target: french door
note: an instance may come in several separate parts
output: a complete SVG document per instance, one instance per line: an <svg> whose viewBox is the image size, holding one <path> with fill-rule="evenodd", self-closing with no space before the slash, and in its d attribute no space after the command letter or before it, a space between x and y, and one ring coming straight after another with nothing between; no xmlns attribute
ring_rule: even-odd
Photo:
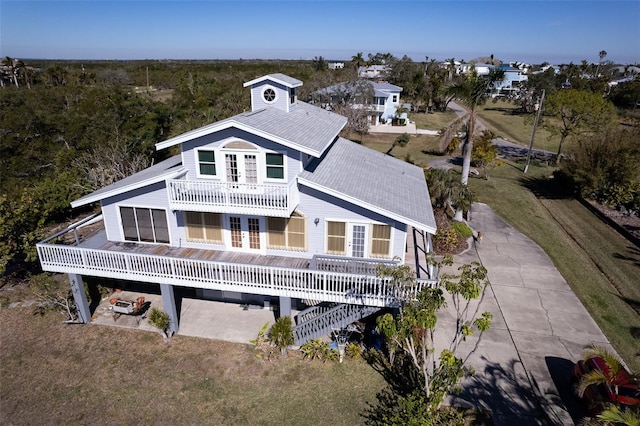
<svg viewBox="0 0 640 426"><path fill-rule="evenodd" d="M232 250L250 252L256 252L263 251L264 244L262 240L261 231L262 226L261 222L261 218L256 217L238 216L229 216L229 246Z"/></svg>
<svg viewBox="0 0 640 426"><path fill-rule="evenodd" d="M348 227L348 256L355 257L359 257L363 258L366 257L367 249L367 226L363 224L352 224L350 223Z"/></svg>
<svg viewBox="0 0 640 426"><path fill-rule="evenodd" d="M226 178L228 183L251 184L256 184L258 181L257 158L257 154L237 153L226 153L225 156Z"/></svg>

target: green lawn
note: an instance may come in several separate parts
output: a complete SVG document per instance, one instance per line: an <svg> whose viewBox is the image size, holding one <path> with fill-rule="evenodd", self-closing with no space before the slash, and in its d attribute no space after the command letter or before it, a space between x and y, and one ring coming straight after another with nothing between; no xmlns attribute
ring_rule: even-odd
<svg viewBox="0 0 640 426"><path fill-rule="evenodd" d="M478 196L478 200L491 206L502 218L539 244L549 256L618 352L635 371L640 370L640 359L637 355L640 345L640 316L632 307L640 305L640 250L606 225L575 199L555 193L553 182L548 179L553 169L534 165L526 176L521 172L522 166L509 164L495 169L489 182L475 177L469 183Z"/></svg>
<svg viewBox="0 0 640 426"><path fill-rule="evenodd" d="M528 116L516 113L517 107L513 104L503 101L494 102L490 100L479 110L479 116L481 121L498 135L503 138L512 142L528 146L530 141L533 127L533 114ZM559 137L552 137L540 124L537 128L534 143L534 148L553 152L557 152L559 140Z"/></svg>
<svg viewBox="0 0 640 426"><path fill-rule="evenodd" d="M448 110L445 112L423 113L410 113L409 116L410 121L414 121L418 129L436 130L440 130L447 126L452 121L456 118L456 114L452 110Z"/></svg>

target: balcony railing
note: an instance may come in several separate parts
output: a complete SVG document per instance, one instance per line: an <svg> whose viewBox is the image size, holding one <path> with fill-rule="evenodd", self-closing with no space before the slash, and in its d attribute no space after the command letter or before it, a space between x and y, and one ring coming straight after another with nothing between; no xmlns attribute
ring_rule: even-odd
<svg viewBox="0 0 640 426"><path fill-rule="evenodd" d="M167 186L171 210L181 210L226 213L247 214L280 217L289 217L298 203L298 197L297 184L295 180L288 184L255 184L182 180L170 180Z"/></svg>
<svg viewBox="0 0 640 426"><path fill-rule="evenodd" d="M109 251L43 243L38 243L37 248L43 270L47 271L85 275L172 285L296 298L339 303L347 303L381 307L394 306L401 300L414 297L423 287L433 285L432 281L421 280L411 287L395 288L389 279L382 279L375 276L247 264L239 264L133 253Z"/></svg>

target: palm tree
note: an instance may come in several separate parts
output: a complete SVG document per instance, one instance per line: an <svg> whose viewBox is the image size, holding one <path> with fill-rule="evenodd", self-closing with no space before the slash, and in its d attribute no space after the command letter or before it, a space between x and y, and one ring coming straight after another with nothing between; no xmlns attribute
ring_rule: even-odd
<svg viewBox="0 0 640 426"><path fill-rule="evenodd" d="M363 65L365 61L364 57L362 52L358 52L356 55L352 56L351 62L353 63L356 69L356 72L359 68L359 67Z"/></svg>
<svg viewBox="0 0 640 426"><path fill-rule="evenodd" d="M603 59L607 56L607 52L604 50L603 50L599 52L599 60L598 65L596 69L596 77L598 77L599 73L599 69L602 63Z"/></svg>
<svg viewBox="0 0 640 426"><path fill-rule="evenodd" d="M626 383L620 383L621 377L628 378L629 376L621 372L626 371L622 362L618 356L607 349L603 347L594 345L586 349L583 355L583 359L585 362L591 358L598 357L602 359L609 371L603 371L599 369L594 369L590 371L583 376L578 384L577 391L578 395L582 397L589 386L603 384L609 386L612 390L615 398L619 393L619 386Z"/></svg>
<svg viewBox="0 0 640 426"><path fill-rule="evenodd" d="M487 96L490 89L494 82L501 81L504 77L504 71L496 69L492 69L488 75L480 76L474 71L470 74L462 77L446 89L446 95L451 99L455 99L464 105L467 109L467 113L457 119L446 128L442 134L444 147L448 145L462 127L466 124L466 130L462 148L463 158L463 163L461 181L462 185L467 185L471 161L471 155L473 147L473 140L476 130L477 112L478 108L486 102ZM462 220L463 210L459 208L456 212L455 220Z"/></svg>
<svg viewBox="0 0 640 426"><path fill-rule="evenodd" d="M456 100L464 105L467 109L467 113L456 120L447 128L443 134L444 140L448 143L465 124L467 128L463 143L463 165L461 183L467 185L471 159L471 153L473 146L473 138L476 131L477 112L478 108L486 102L489 90L493 83L504 79L504 71L498 70L491 70L489 74L485 76L478 76L476 72L463 77L446 89L446 95L452 100Z"/></svg>

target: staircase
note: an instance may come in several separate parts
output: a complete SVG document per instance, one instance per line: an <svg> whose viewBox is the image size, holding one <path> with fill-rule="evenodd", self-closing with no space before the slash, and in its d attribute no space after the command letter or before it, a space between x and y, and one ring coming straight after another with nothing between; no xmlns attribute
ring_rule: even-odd
<svg viewBox="0 0 640 426"><path fill-rule="evenodd" d="M309 308L301 312L297 317L297 324L293 330L295 345L301 345L312 339L321 337L329 334L335 329L345 327L354 322L370 315L380 310L380 308L368 306L347 304L320 304Z"/></svg>

